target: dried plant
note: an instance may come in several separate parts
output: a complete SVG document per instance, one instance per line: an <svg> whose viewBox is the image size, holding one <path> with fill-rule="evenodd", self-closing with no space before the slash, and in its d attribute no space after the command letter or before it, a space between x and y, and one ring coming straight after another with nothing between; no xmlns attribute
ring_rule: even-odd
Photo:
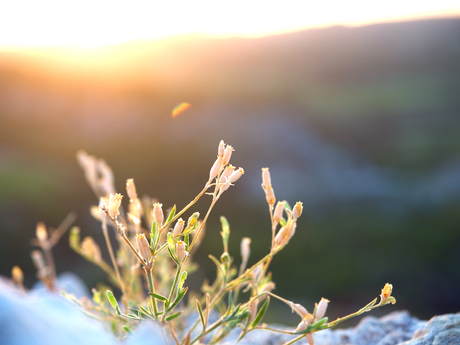
<svg viewBox="0 0 460 345"><path fill-rule="evenodd" d="M313 344L312 333L332 327L345 320L389 303L396 303L391 295L392 285L387 283L382 290L379 302L375 299L357 312L331 322L325 316L329 300L322 298L311 313L301 305L285 299L273 293L274 287L268 268L274 256L286 246L295 233L298 219L302 213L302 202L297 202L292 209L286 200L277 203L268 168L262 168L262 187L265 192L271 220L271 247L269 253L251 267L247 268L251 241L248 237L241 240L241 264L238 269L233 265L234 261L228 251L230 227L226 219L221 216L223 252L219 259L209 255L217 268L217 276L212 285L203 284L202 293L188 292L185 282L188 274L197 269L191 258L202 240L205 225L214 206L224 192L244 174L244 170L229 164L233 148L221 141L218 147L218 155L203 189L191 202L179 211L174 206L165 214L162 204L147 197L139 199L133 179L127 180L126 186L129 202L126 213L122 207L123 195L116 193L112 171L104 161L80 151L77 156L87 181L100 201L98 206L91 208L91 214L100 222L111 260L110 264L104 261L99 247L90 236L81 241L79 227L73 227L69 236L71 248L106 272L114 286L121 292L120 303L106 286L93 289L93 301L79 300L70 295L64 294L80 306L84 312L107 323L118 337L125 337L143 319L156 320L177 344L220 343L236 326L241 328L239 340L256 328L293 335L293 339L285 344L292 344L306 336L308 344ZM37 227L37 244L41 247L46 259L39 250L32 253L38 272L38 276L51 290L55 277L54 266L50 250L55 240L51 240L43 224ZM300 318L300 322L296 328L290 331L271 328L261 322L271 298L275 298L287 304ZM199 211L192 213L185 222L181 217L205 194L211 196L210 206L201 220ZM111 245L109 227L115 228L118 247L115 252ZM240 291L251 293L247 301L240 301ZM18 284L22 284L21 276L15 268L14 276Z"/></svg>

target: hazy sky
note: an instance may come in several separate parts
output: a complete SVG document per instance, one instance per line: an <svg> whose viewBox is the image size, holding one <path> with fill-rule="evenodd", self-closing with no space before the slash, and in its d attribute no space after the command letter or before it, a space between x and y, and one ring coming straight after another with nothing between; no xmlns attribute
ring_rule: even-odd
<svg viewBox="0 0 460 345"><path fill-rule="evenodd" d="M384 1L352 0L279 1L239 0L226 1L212 0L164 1L130 0L121 1L107 0L16 0L0 2L0 48L25 45L49 45L64 44L88 46L109 44L137 39L161 37L185 33L200 33L216 36L257 36L331 25L359 25L378 22L395 21L411 19L453 16L460 17L460 0L388 0Z"/></svg>

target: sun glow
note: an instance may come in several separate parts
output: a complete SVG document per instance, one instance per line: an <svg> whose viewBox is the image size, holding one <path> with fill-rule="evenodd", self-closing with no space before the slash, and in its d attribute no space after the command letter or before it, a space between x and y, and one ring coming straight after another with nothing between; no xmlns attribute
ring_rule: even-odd
<svg viewBox="0 0 460 345"><path fill-rule="evenodd" d="M236 0L231 2L207 0L183 1L149 1L145 0L121 1L93 0L69 1L47 0L38 1L26 0L4 1L0 6L0 47L61 45L94 46L107 45L139 39L147 39L177 35L195 33L221 37L230 36L252 37L298 30L307 28L334 25L359 25L377 22L436 17L460 16L460 3L456 0L441 0L434 2L390 0L378 3L361 0L339 1L310 1L290 0L271 2L257 0L251 1Z"/></svg>

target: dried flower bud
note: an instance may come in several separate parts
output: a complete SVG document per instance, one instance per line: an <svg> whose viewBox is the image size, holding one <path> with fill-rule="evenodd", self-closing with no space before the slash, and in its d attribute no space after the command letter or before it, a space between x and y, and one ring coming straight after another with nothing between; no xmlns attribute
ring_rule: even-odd
<svg viewBox="0 0 460 345"><path fill-rule="evenodd" d="M240 247L241 251L242 261L246 264L250 256L250 248L251 238L246 237L242 239Z"/></svg>
<svg viewBox="0 0 460 345"><path fill-rule="evenodd" d="M300 201L295 204L295 205L292 212L292 215L295 219L299 218L302 213L303 209L302 201L301 203Z"/></svg>
<svg viewBox="0 0 460 345"><path fill-rule="evenodd" d="M233 183L237 181L244 173L244 169L240 167L239 169L235 171L229 176L228 181L229 183Z"/></svg>
<svg viewBox="0 0 460 345"><path fill-rule="evenodd" d="M396 300L391 295L393 287L392 284L386 283L384 287L381 291L381 296L380 294L381 299L380 304L385 304L391 302L392 304L396 303Z"/></svg>
<svg viewBox="0 0 460 345"><path fill-rule="evenodd" d="M36 235L37 239L41 242L45 242L47 240L48 236L48 232L47 232L45 224L43 222L39 222L37 225L36 230Z"/></svg>
<svg viewBox="0 0 460 345"><path fill-rule="evenodd" d="M287 244L294 234L295 233L296 223L293 219L289 218L285 226L281 228L277 235L275 237L275 248L282 247L283 247Z"/></svg>
<svg viewBox="0 0 460 345"><path fill-rule="evenodd" d="M92 259L96 262L100 262L102 258L99 246L96 244L92 237L85 237L81 243L81 249L84 255Z"/></svg>
<svg viewBox="0 0 460 345"><path fill-rule="evenodd" d="M273 189L271 185L268 185L265 190L266 196L266 200L269 205L274 205L274 204L276 200L275 195Z"/></svg>
<svg viewBox="0 0 460 345"><path fill-rule="evenodd" d="M217 176L223 165L222 166L223 157L221 157L219 156L214 163L210 171L210 174L208 182L209 183Z"/></svg>
<svg viewBox="0 0 460 345"><path fill-rule="evenodd" d="M262 168L262 179L263 183L262 184L265 190L268 186L271 186L271 179L269 171L269 168Z"/></svg>
<svg viewBox="0 0 460 345"><path fill-rule="evenodd" d="M138 248L139 253L142 258L147 262L148 262L151 255L150 247L148 241L143 233L136 235L136 240Z"/></svg>
<svg viewBox="0 0 460 345"><path fill-rule="evenodd" d="M220 177L219 182L221 184L226 184L230 175L234 172L234 166L232 165L227 165Z"/></svg>
<svg viewBox="0 0 460 345"><path fill-rule="evenodd" d="M258 299L253 299L249 304L250 313L250 317L249 324L253 324L252 323L257 315L257 308L259 301Z"/></svg>
<svg viewBox="0 0 460 345"><path fill-rule="evenodd" d="M23 282L24 276L23 272L19 266L14 266L12 269L12 281L19 286L23 286Z"/></svg>
<svg viewBox="0 0 460 345"><path fill-rule="evenodd" d="M173 237L177 237L181 235L184 228L185 221L181 218L180 217L177 221L173 230Z"/></svg>
<svg viewBox="0 0 460 345"><path fill-rule="evenodd" d="M115 218L119 215L119 207L121 206L121 202L123 197L121 194L117 193L114 195L110 195L108 206L108 212L110 216L110 217Z"/></svg>
<svg viewBox="0 0 460 345"><path fill-rule="evenodd" d="M154 219L157 223L160 228L162 227L164 219L164 216L161 203L155 203L153 206L153 215Z"/></svg>
<svg viewBox="0 0 460 345"><path fill-rule="evenodd" d="M273 218L276 224L277 222L277 225L280 221L283 215L283 214L285 203L280 201L277 204L277 205L274 212Z"/></svg>
<svg viewBox="0 0 460 345"><path fill-rule="evenodd" d="M304 319L310 315L306 309L301 305L297 303L292 303L294 302L290 301L289 304L292 310L292 312L295 312Z"/></svg>
<svg viewBox="0 0 460 345"><path fill-rule="evenodd" d="M219 157L223 157L224 156L225 144L223 140L221 140L218 147L218 155Z"/></svg>
<svg viewBox="0 0 460 345"><path fill-rule="evenodd" d="M137 194L135 185L133 179L128 179L126 183L126 187L128 196L131 200L136 199L137 199Z"/></svg>
<svg viewBox="0 0 460 345"><path fill-rule="evenodd" d="M222 163L223 167L224 166L228 164L230 160L232 153L234 150L232 146L228 145L225 148Z"/></svg>
<svg viewBox="0 0 460 345"><path fill-rule="evenodd" d="M183 262L185 258L188 254L185 249L186 245L184 241L178 241L176 244L176 254L178 258L180 263L184 263Z"/></svg>
<svg viewBox="0 0 460 345"><path fill-rule="evenodd" d="M316 308L315 317L316 320L319 320L323 318L325 314L327 308L330 301L322 297L319 303Z"/></svg>

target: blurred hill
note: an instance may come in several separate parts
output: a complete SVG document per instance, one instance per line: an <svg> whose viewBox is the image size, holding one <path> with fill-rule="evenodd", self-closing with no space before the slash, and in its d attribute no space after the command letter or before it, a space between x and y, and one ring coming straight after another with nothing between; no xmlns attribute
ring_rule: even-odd
<svg viewBox="0 0 460 345"><path fill-rule="evenodd" d="M459 310L460 252L460 18L383 24L356 28L332 27L254 39L213 39L194 35L154 41L140 41L96 49L48 48L0 53L0 250L3 255L0 273L7 275L12 266L19 263L31 278L33 270L27 255L38 220L56 227L69 210L77 210L84 235L100 233L88 214L88 206L96 203L74 158L78 148L106 159L115 172L119 191L124 192L124 180L134 177L139 190L159 198L165 206L184 205L202 188L214 159L220 138L237 148L231 160L247 172L218 204L199 257L207 275L212 275L213 268L206 258L208 252L220 255L218 216L226 215L232 226L233 255L239 263L239 241L242 236L253 237L253 261L268 251L270 232L259 169L269 165L277 198L290 201L304 200L305 213L288 253L281 253L272 266L278 293L312 303L324 295L345 310L372 299L387 280L393 283L399 306L423 318ZM73 268L93 285L103 274L69 253L66 242L56 249L62 258L57 269ZM183 101L191 102L192 108L173 120L170 114L174 106ZM200 204L203 211L207 201Z"/></svg>

